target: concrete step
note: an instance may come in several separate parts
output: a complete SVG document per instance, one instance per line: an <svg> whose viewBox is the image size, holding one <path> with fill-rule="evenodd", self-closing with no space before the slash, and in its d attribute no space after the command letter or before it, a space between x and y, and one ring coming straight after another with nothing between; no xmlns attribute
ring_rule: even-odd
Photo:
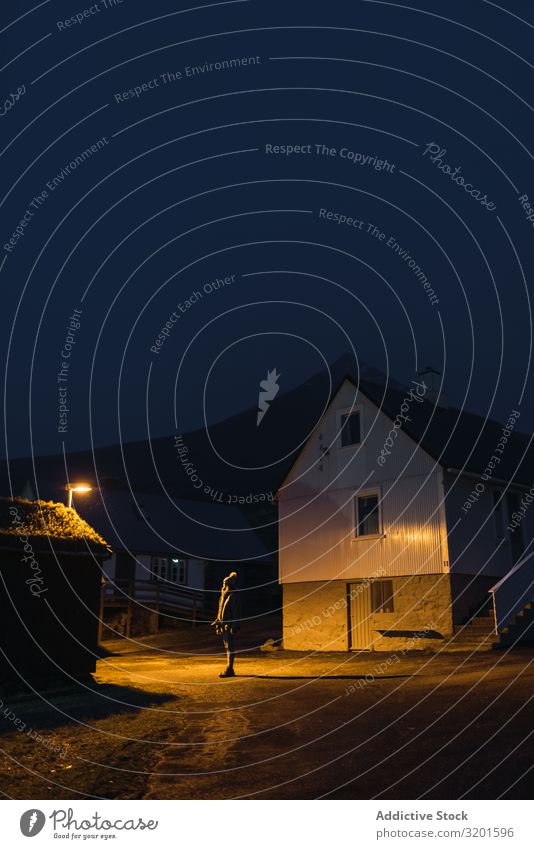
<svg viewBox="0 0 534 849"><path fill-rule="evenodd" d="M458 628L463 627L467 627L484 628L488 629L494 626L494 617L492 616L490 617L477 617L471 620L456 626Z"/></svg>
<svg viewBox="0 0 534 849"><path fill-rule="evenodd" d="M474 642L458 643L453 642L447 649L453 651L485 651L492 650L496 644L495 642L488 642L483 644Z"/></svg>
<svg viewBox="0 0 534 849"><path fill-rule="evenodd" d="M498 641L498 637L495 633L483 636L468 634L459 635L454 638L454 641L460 643L481 644L492 643Z"/></svg>
<svg viewBox="0 0 534 849"><path fill-rule="evenodd" d="M492 629L479 630L467 628L463 628L462 630L455 631L455 636L459 639L473 638L474 639L483 639L492 637L496 637L495 631L492 627Z"/></svg>
<svg viewBox="0 0 534 849"><path fill-rule="evenodd" d="M494 630L494 620L493 615L486 615L482 616L476 616L466 624L455 626L451 643L443 650L455 652L467 652L490 651L498 644L498 638Z"/></svg>
<svg viewBox="0 0 534 849"><path fill-rule="evenodd" d="M510 624L502 629L498 636L494 630L494 620L493 613L484 611L482 614L476 615L464 625L455 626L453 636L448 645L443 647L442 651L453 652L469 652L490 651L505 645L516 636L534 637L534 599L527 603Z"/></svg>
<svg viewBox="0 0 534 849"><path fill-rule="evenodd" d="M498 642L498 637L495 633L482 638L475 636L468 635L454 636L450 644L459 645L480 646L484 647L489 645L490 646Z"/></svg>
<svg viewBox="0 0 534 849"><path fill-rule="evenodd" d="M524 636L525 638L532 639L534 635L534 621L528 621L525 623L520 619L515 621L511 625L502 629L501 633L503 637L514 638L519 638Z"/></svg>
<svg viewBox="0 0 534 849"><path fill-rule="evenodd" d="M531 601L518 613L510 623L501 629L501 633L504 635L508 633L515 628L520 628L525 631L530 630L534 621L533 610L533 604Z"/></svg>

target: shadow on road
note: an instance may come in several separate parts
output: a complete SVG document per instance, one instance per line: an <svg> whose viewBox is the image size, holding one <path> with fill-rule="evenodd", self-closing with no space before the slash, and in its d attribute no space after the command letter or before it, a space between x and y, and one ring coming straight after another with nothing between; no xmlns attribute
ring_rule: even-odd
<svg viewBox="0 0 534 849"><path fill-rule="evenodd" d="M83 686L75 685L56 691L43 692L42 698L33 694L21 699L14 696L11 701L7 696L4 702L5 706L15 718L19 717L25 722L39 728L50 728L72 724L82 721L92 721L99 720L115 715L124 715L131 716L146 708L156 706L173 699L172 695L146 691L127 686L108 684L98 684L90 678ZM0 735L14 731L13 717L0 716Z"/></svg>
<svg viewBox="0 0 534 849"><path fill-rule="evenodd" d="M353 681L362 680L368 680L370 676L362 675L276 675L266 674L246 675L237 673L235 677L255 679L297 680L349 680ZM414 676L410 675L397 675L383 676L373 675L371 680L379 680L405 678L410 678Z"/></svg>

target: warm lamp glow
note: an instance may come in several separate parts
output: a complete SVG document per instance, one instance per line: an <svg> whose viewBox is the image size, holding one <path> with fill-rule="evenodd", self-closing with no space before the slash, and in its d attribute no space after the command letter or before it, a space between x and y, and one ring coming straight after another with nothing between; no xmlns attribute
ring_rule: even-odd
<svg viewBox="0 0 534 849"><path fill-rule="evenodd" d="M92 487L87 484L83 483L78 483L76 484L67 484L65 487L68 493L68 507L71 508L72 506L72 502L73 492L80 493L86 493L92 491Z"/></svg>

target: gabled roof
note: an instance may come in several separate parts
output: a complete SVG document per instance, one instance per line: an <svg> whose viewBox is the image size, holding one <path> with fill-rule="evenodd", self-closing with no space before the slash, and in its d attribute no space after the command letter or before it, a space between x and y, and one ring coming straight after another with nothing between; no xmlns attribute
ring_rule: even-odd
<svg viewBox="0 0 534 849"><path fill-rule="evenodd" d="M408 415L412 421L403 424L403 430L442 466L475 475L481 475L498 447L507 422L498 422L467 411L433 404L426 399L421 403L411 403ZM534 452L533 437L513 429L504 444L503 453L497 455L500 459L494 470L494 477L506 481L531 486L534 482ZM360 386L362 393L378 406L392 421L397 416L407 392L389 388L384 397L383 388L367 383Z"/></svg>
<svg viewBox="0 0 534 849"><path fill-rule="evenodd" d="M437 405L423 398L422 402L411 402L407 414L412 421L402 423L402 430L426 451L442 467L477 476L483 474L502 438L506 422L496 422L465 410ZM513 429L507 438L503 452L496 455L500 461L493 470L494 479L530 487L534 482L534 441L532 436ZM398 415L409 391L361 380L359 383L348 373L332 393L325 416L342 386L347 380L376 406L393 422ZM520 419L516 419L518 428Z"/></svg>
<svg viewBox="0 0 534 849"><path fill-rule="evenodd" d="M97 490L78 499L75 505L82 516L104 535L114 550L141 554L168 555L173 552L186 557L222 561L270 561L265 546L238 508L221 503L186 500L170 500L167 496L140 492L133 493L125 489Z"/></svg>
<svg viewBox="0 0 534 849"><path fill-rule="evenodd" d="M0 548L22 549L28 540L33 548L42 550L47 547L48 542L52 543L52 547L60 550L98 553L109 555L109 549L106 542L93 527L81 518L74 509L67 507L63 504L50 501L30 500L22 498L10 498L0 497Z"/></svg>

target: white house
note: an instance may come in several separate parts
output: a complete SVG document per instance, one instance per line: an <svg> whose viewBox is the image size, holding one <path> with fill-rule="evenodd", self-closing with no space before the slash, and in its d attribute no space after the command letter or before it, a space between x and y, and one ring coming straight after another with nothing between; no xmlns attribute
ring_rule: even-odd
<svg viewBox="0 0 534 849"><path fill-rule="evenodd" d="M423 373L405 392L345 378L278 491L279 521L279 578L283 591L284 648L298 650L334 650L465 649L490 648L512 625L524 632L531 619L528 604L534 597L534 560L520 561L534 537L534 464L528 437L519 433L520 412L511 410L507 421L497 423L448 407L443 398L437 400L431 374Z"/></svg>

